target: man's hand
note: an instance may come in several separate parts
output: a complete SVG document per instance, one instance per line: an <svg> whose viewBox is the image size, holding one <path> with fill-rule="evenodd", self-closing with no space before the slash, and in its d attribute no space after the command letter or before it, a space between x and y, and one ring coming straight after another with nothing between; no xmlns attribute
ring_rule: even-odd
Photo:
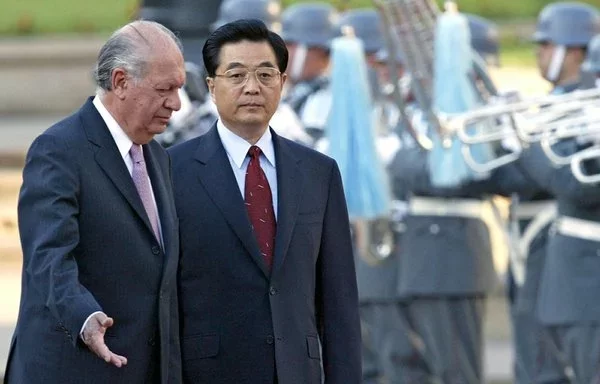
<svg viewBox="0 0 600 384"><path fill-rule="evenodd" d="M89 349L99 357L108 363L115 365L117 368L127 364L127 358L111 352L104 342L104 336L108 328L112 326L114 322L112 318L108 317L103 313L97 313L92 316L86 324L82 334L82 339Z"/></svg>

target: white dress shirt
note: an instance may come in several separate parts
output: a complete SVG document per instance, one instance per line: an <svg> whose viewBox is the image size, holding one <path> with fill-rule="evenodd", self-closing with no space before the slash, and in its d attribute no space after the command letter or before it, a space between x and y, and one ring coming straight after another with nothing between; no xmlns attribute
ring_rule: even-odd
<svg viewBox="0 0 600 384"><path fill-rule="evenodd" d="M242 197L244 199L245 191L245 179L250 158L247 153L252 145L244 139L234 133L223 125L222 121L219 119L217 123L217 130L224 147L226 151ZM260 164L263 171L268 180L272 196L272 204L276 220L277 218L278 194L275 155L270 129L267 128L262 136L255 145L261 149Z"/></svg>
<svg viewBox="0 0 600 384"><path fill-rule="evenodd" d="M107 109L102 103L98 95L96 95L93 100L93 104L98 111L109 130L125 163L130 175L132 174L133 162L129 152L132 146L139 144L134 144ZM150 189L152 196L152 198L156 212L159 213L150 178L148 176L148 181L151 187ZM102 311L97 311L88 316L81 329L80 336L82 335L83 330L91 317L98 313L102 313ZM159 214L157 214L159 234L160 234L162 244L162 231Z"/></svg>

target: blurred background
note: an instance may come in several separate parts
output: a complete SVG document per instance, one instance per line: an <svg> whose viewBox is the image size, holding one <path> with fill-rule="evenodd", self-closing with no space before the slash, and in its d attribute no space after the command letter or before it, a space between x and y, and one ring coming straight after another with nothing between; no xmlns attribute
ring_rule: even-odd
<svg viewBox="0 0 600 384"><path fill-rule="evenodd" d="M111 32L128 21L140 17L153 18L178 31L186 44L186 55L197 60L203 37L208 33L208 26L215 18L221 0L101 0L3 0L0 15L0 82L3 90L0 94L0 379L4 370L10 340L18 311L21 259L16 220L16 205L24 154L34 137L55 122L79 107L86 97L94 93L91 72L98 50ZM550 87L539 75L535 65L535 48L530 39L539 10L552 1L544 0L457 0L459 10L485 17L497 23L501 40L500 66L489 69L500 90L517 90L523 95L537 95L546 93ZM486 323L486 375L491 383L510 383L512 355L510 344L510 333L502 286L490 301ZM331 0L332 4L341 11L352 8L373 6L370 0ZM303 0L281 0L282 8ZM505 260L497 260L499 272L505 268ZM581 0L599 7L600 0Z"/></svg>

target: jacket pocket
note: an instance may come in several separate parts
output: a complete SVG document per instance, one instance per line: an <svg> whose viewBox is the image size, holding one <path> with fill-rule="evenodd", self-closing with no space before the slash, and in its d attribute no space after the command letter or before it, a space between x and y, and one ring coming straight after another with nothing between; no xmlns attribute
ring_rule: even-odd
<svg viewBox="0 0 600 384"><path fill-rule="evenodd" d="M204 335L193 336L183 339L183 356L184 360L198 359L205 358L214 357L218 354L220 341L218 334L202 334Z"/></svg>
<svg viewBox="0 0 600 384"><path fill-rule="evenodd" d="M319 341L317 336L310 335L306 337L308 354L309 358L320 360L321 359L320 352L320 348Z"/></svg>

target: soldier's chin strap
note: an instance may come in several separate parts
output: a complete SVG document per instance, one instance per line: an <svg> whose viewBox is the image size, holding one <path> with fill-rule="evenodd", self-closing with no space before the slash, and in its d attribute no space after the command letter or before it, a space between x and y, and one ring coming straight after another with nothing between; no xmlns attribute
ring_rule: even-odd
<svg viewBox="0 0 600 384"><path fill-rule="evenodd" d="M558 81L563 65L566 53L566 47L563 45L555 46L549 66L546 75L546 77L550 82L555 83Z"/></svg>
<svg viewBox="0 0 600 384"><path fill-rule="evenodd" d="M301 79L308 51L307 46L303 44L299 44L296 48L290 67L289 75L292 81L292 82L296 82Z"/></svg>

